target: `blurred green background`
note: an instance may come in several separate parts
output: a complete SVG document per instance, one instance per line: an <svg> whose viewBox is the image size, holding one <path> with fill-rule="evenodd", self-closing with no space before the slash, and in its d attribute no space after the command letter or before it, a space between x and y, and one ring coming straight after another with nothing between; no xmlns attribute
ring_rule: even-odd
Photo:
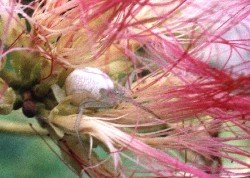
<svg viewBox="0 0 250 178"><path fill-rule="evenodd" d="M40 137L36 136L32 136L12 134L4 133L0 132L0 177L7 178L45 178L62 178L77 177L48 147ZM29 119L24 117L21 111L16 111L11 114L4 116L0 115L0 120L10 120L14 122L18 122L27 123L27 124L36 122L34 118ZM52 147L59 152L58 147L52 142L48 138L49 143L54 146Z"/></svg>

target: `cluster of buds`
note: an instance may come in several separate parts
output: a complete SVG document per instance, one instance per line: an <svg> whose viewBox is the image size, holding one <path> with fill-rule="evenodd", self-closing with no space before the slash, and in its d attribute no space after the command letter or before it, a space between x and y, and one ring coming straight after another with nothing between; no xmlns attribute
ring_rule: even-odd
<svg viewBox="0 0 250 178"><path fill-rule="evenodd" d="M0 114L7 114L21 108L27 117L35 116L41 124L58 144L62 153L62 160L78 175L86 174L91 177L217 177L250 176L250 154L249 150L250 128L250 88L249 7L249 0L199 1L179 0L95 0L91 1L79 0L35 0L28 4L19 3L13 0L6 1L0 0L0 69ZM100 157L101 151L105 155Z"/></svg>

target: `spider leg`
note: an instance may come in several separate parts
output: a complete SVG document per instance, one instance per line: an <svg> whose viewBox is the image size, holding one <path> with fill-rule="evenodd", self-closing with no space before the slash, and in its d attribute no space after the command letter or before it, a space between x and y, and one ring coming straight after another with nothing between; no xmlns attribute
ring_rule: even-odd
<svg viewBox="0 0 250 178"><path fill-rule="evenodd" d="M82 102L79 107L79 112L76 119L74 126L74 130L76 131L76 134L81 146L84 147L80 134L79 129L80 124L83 113L87 110L85 109L94 108L92 109L97 108L108 108L113 107L113 105L107 102L99 101L93 99L89 99L89 100Z"/></svg>

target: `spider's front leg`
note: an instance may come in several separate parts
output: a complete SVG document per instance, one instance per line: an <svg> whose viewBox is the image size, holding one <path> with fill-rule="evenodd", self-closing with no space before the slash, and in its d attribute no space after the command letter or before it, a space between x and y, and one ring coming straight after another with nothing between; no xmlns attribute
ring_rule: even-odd
<svg viewBox="0 0 250 178"><path fill-rule="evenodd" d="M113 104L108 102L95 100L93 99L89 99L83 102L79 105L79 110L76 121L74 125L74 129L77 135L77 139L78 138L81 145L82 147L83 145L80 135L80 131L79 128L82 116L86 110L87 109L95 109L110 108L114 106Z"/></svg>

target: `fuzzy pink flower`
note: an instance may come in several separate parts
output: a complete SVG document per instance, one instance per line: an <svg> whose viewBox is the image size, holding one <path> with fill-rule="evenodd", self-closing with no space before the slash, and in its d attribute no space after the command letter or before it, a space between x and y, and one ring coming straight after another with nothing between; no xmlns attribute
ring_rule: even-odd
<svg viewBox="0 0 250 178"><path fill-rule="evenodd" d="M82 171L93 177L103 176L110 177L137 177L142 176L157 177L250 177L250 154L249 150L250 128L249 122L250 116L250 47L250 32L249 23L250 5L249 0L209 0L126 0L54 0L42 1L38 0L29 5L34 11L30 18L24 11L19 11L31 25L30 38L34 43L33 48L51 62L53 73L53 64L58 63L64 67L70 69L84 67L98 67L111 75L110 68L122 65L127 65L115 73L124 76L113 79L124 84L128 95L124 97L118 105L108 109L101 109L96 112L88 111L82 115L76 112L67 97L51 110L47 120L55 135L66 140L63 145L67 148L66 152L78 174ZM100 149L108 155L104 159L100 159L94 150ZM77 122L80 118L79 130L75 130L74 126ZM80 151L90 146L89 153Z"/></svg>

